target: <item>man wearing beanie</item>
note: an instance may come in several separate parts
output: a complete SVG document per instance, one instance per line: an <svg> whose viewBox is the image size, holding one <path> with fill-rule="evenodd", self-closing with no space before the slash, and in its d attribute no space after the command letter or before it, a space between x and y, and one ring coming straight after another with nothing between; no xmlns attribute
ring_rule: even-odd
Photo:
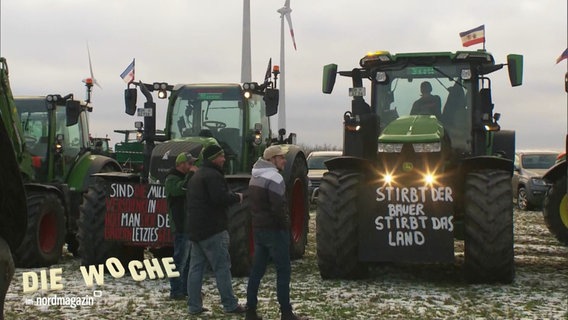
<svg viewBox="0 0 568 320"><path fill-rule="evenodd" d="M263 157L258 159L252 168L252 177L249 183L249 196L252 214L252 224L254 232L254 259L247 287L247 307L246 320L259 320L263 319L257 314L258 294L260 282L265 273L268 264L271 259L274 263L277 275L276 288L278 301L280 305L281 319L308 319L294 314L290 302L290 288L291 268L289 252L290 240L290 219L288 213L285 182L278 170L284 170L286 163L285 154L288 152L279 146L275 145L267 148L264 152Z"/></svg>
<svg viewBox="0 0 568 320"><path fill-rule="evenodd" d="M231 192L224 177L223 167L225 160L223 149L217 145L210 145L202 151L203 163L189 182L188 196L189 237L192 246L188 279L188 307L189 313L195 315L200 314L209 310L204 308L201 294L204 269L208 263L214 273L223 308L226 313L244 313L247 309L239 304L232 287L231 266L229 251L229 241L227 207L242 201L242 194Z"/></svg>
<svg viewBox="0 0 568 320"><path fill-rule="evenodd" d="M186 189L187 183L197 168L194 164L196 159L189 153L182 152L176 158L175 167L171 168L166 176L165 183L165 190L168 209L168 215L171 231L174 238L173 253L173 257L176 269L180 273L180 277L170 278L170 298L176 300L184 300L187 295L187 282L189 267L190 241L188 237L188 233L185 202L186 196Z"/></svg>

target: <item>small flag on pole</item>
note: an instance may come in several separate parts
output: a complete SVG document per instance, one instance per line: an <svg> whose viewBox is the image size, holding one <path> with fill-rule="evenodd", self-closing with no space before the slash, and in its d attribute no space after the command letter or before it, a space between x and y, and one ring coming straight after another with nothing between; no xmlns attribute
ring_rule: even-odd
<svg viewBox="0 0 568 320"><path fill-rule="evenodd" d="M561 61L565 59L568 59L568 47L556 60L557 65L560 61Z"/></svg>
<svg viewBox="0 0 568 320"><path fill-rule="evenodd" d="M463 47L467 47L476 44L483 43L485 42L484 25L475 28L464 32L462 32L459 34L461 38Z"/></svg>
<svg viewBox="0 0 568 320"><path fill-rule="evenodd" d="M266 83L270 82L271 76L271 70L272 66L271 59L270 57L267 68L265 75L264 84L268 84Z"/></svg>
<svg viewBox="0 0 568 320"><path fill-rule="evenodd" d="M133 61L131 63L120 75L124 82L128 84L134 81L135 77L135 59L133 59Z"/></svg>

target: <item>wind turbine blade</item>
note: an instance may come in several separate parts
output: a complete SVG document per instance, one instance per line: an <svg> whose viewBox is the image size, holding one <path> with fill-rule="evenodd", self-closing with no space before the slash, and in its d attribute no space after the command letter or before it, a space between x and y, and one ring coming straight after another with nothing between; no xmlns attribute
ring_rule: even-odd
<svg viewBox="0 0 568 320"><path fill-rule="evenodd" d="M291 19L290 10L289 12L285 14L286 19L288 23L290 30L290 32L292 39L295 51L296 50L297 50L294 33L293 27ZM286 1L289 2L289 1L290 0Z"/></svg>
<svg viewBox="0 0 568 320"><path fill-rule="evenodd" d="M94 76L93 72L91 59L89 45L88 47L88 42L87 44L88 56L89 64L90 76L94 84L100 88L101 90L102 88L99 84Z"/></svg>

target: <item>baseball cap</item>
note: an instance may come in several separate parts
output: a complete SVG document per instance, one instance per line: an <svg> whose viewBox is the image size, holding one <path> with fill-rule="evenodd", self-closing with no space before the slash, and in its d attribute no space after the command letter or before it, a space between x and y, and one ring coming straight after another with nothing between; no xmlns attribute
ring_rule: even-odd
<svg viewBox="0 0 568 320"><path fill-rule="evenodd" d="M287 153L287 150L285 150L278 145L275 145L271 146L264 150L263 157L265 160L269 160L275 156L284 155Z"/></svg>
<svg viewBox="0 0 568 320"><path fill-rule="evenodd" d="M195 158L188 152L181 152L176 158L176 165L179 165L185 162L189 162L191 164L195 162L196 158Z"/></svg>

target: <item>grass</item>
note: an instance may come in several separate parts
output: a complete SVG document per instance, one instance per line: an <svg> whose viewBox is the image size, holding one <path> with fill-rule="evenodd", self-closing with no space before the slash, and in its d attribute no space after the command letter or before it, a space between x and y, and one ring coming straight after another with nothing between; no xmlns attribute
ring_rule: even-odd
<svg viewBox="0 0 568 320"><path fill-rule="evenodd" d="M468 285L461 278L461 258L453 265L420 265L386 264L372 268L369 278L360 281L322 280L318 272L315 242L315 218L312 213L308 246L304 258L292 262L291 299L296 312L314 319L547 319L568 319L568 248L559 245L545 227L540 212L515 212L515 229L516 279L511 285ZM201 317L188 317L186 302L169 300L169 283L167 279L148 280L137 282L128 276L119 279L105 278L105 285L98 288L87 288L82 281L77 260L67 256L58 267L63 267L64 290L56 292L38 292L31 294L22 294L22 272L29 270L18 269L9 291L5 308L6 319L189 319ZM25 305L26 298L56 295L80 296L92 294L93 289L102 290L102 297L94 299L96 306L86 306L74 308L57 306L47 308ZM266 319L276 319L280 317L275 290L275 273L273 268L269 268L261 284L259 295L259 312ZM205 305L212 310L204 319L242 319L242 316L229 317L222 311L214 280L209 275L204 283ZM247 278L233 278L234 290L241 303L245 303ZM456 254L463 256L462 245L457 243Z"/></svg>

